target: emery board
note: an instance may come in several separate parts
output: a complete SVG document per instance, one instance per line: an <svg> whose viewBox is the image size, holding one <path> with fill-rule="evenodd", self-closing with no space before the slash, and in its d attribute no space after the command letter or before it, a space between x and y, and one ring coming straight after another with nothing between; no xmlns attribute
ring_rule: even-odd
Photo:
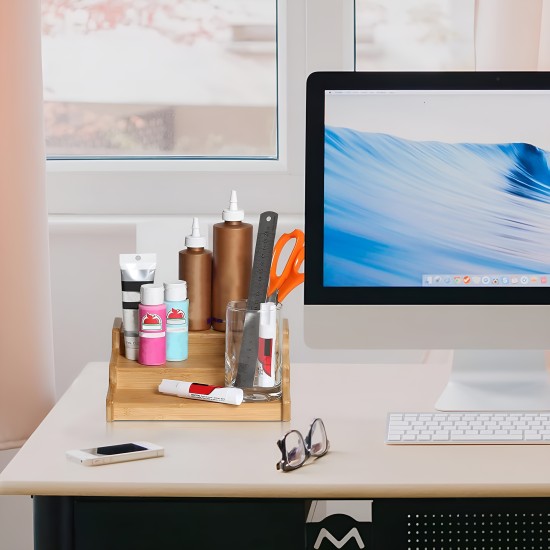
<svg viewBox="0 0 550 550"><path fill-rule="evenodd" d="M258 314L250 314L260 310L260 304L266 301L266 296L269 280L278 216L277 212L265 211L260 216L247 302L247 310L245 314L244 324L235 385L241 388L249 388L253 386L256 368L258 349L259 325L260 318Z"/></svg>

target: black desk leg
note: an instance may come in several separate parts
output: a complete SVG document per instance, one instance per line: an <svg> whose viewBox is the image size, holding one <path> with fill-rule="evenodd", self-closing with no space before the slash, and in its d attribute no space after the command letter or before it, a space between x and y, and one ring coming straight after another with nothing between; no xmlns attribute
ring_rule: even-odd
<svg viewBox="0 0 550 550"><path fill-rule="evenodd" d="M33 496L33 503L34 527L34 550L74 550L74 497L44 496Z"/></svg>

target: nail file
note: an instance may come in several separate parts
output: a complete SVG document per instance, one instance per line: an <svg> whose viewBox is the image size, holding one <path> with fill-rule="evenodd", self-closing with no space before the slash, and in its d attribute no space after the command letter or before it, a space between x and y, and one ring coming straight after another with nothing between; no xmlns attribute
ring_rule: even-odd
<svg viewBox="0 0 550 550"><path fill-rule="evenodd" d="M235 386L242 388L249 388L253 386L257 361L259 329L259 314L252 313L260 310L260 304L266 301L266 297L278 217L277 213L270 211L265 211L260 216L248 296L238 366Z"/></svg>

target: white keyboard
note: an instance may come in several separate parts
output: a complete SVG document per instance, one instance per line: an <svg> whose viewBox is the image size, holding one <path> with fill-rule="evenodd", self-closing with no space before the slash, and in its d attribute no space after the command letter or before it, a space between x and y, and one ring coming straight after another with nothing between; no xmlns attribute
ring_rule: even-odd
<svg viewBox="0 0 550 550"><path fill-rule="evenodd" d="M429 412L425 413L388 413L386 444L546 444L550 444L550 412Z"/></svg>

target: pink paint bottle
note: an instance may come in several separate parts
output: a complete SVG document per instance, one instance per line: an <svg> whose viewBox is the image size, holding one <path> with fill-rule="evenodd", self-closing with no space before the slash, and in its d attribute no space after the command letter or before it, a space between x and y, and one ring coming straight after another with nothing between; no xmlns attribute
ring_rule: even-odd
<svg viewBox="0 0 550 550"><path fill-rule="evenodd" d="M140 364L153 366L158 365L163 365L166 361L166 307L164 303L164 289L163 285L151 284L143 284L140 289L141 301L138 311L139 323L139 351L138 360Z"/></svg>

